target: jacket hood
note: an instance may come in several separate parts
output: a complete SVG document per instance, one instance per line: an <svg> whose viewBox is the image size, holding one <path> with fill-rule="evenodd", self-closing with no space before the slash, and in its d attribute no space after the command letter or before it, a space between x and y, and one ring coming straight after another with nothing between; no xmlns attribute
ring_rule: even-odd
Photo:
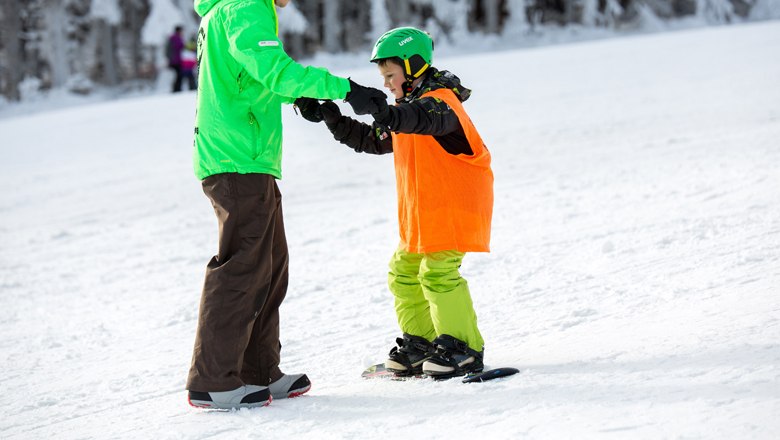
<svg viewBox="0 0 780 440"><path fill-rule="evenodd" d="M400 102L408 102L418 98L422 95L430 91L445 88L450 89L462 103L470 97L471 90L462 85L459 78L451 72L430 67L424 80L407 96L397 101Z"/></svg>
<svg viewBox="0 0 780 440"><path fill-rule="evenodd" d="M194 0L194 7L195 11L198 15L202 17L206 15L216 4L223 0Z"/></svg>
<svg viewBox="0 0 780 440"><path fill-rule="evenodd" d="M197 14L202 17L206 15L214 6L226 0L194 0L194 8ZM254 0L260 2L273 2L273 0Z"/></svg>

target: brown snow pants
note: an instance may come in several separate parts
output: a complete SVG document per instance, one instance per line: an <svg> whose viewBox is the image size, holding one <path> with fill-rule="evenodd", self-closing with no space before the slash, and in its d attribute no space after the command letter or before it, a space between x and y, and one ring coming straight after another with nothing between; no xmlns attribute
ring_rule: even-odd
<svg viewBox="0 0 780 440"><path fill-rule="evenodd" d="M203 191L212 203L219 223L219 239L218 252L207 265L191 367L186 389L207 392L232 390L245 384L266 385L280 377L279 308L285 296L288 283L288 251L284 228L280 192L273 176L265 174L248 174L227 173L210 176L202 181Z"/></svg>

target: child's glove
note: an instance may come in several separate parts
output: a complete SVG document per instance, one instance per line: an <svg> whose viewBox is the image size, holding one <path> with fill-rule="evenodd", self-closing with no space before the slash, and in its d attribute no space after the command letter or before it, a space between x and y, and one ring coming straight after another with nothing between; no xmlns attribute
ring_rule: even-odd
<svg viewBox="0 0 780 440"><path fill-rule="evenodd" d="M331 101L324 101L320 106L320 113L327 126L330 128L334 126L342 116L338 105Z"/></svg>
<svg viewBox="0 0 780 440"><path fill-rule="evenodd" d="M362 86L354 82L350 78L350 90L344 100L351 105L356 114L361 115L378 113L385 107L387 107L387 97L385 93L377 89Z"/></svg>
<svg viewBox="0 0 780 440"><path fill-rule="evenodd" d="M294 106L299 109L303 118L309 121L317 123L323 121L323 116L321 112L321 105L317 99L305 97L299 97L294 102Z"/></svg>

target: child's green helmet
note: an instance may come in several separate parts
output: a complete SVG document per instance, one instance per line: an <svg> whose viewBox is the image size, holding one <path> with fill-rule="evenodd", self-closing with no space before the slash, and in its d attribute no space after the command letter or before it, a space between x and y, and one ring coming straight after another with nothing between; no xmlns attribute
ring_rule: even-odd
<svg viewBox="0 0 780 440"><path fill-rule="evenodd" d="M432 63L433 49L433 41L428 33L412 27L400 27L388 31L381 36L374 45L371 57L371 62L376 62L383 59L392 58L398 58L402 61L406 79L413 80L421 76Z"/></svg>

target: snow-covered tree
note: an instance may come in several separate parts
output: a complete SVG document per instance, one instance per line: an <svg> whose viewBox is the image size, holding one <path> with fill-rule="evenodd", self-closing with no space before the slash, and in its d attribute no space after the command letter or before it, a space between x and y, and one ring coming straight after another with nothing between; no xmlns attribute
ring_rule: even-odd
<svg viewBox="0 0 780 440"><path fill-rule="evenodd" d="M371 43L375 37L367 37L371 24L371 5L370 0L355 0L353 1L343 2L340 10L340 14L343 27L342 45L340 50L352 51L352 52L364 49L366 45Z"/></svg>
<svg viewBox="0 0 780 440"><path fill-rule="evenodd" d="M19 85L23 77L22 59L23 55L20 36L21 32L21 22L19 18L21 10L18 0L0 0L0 94L11 100L17 100L20 98Z"/></svg>
<svg viewBox="0 0 780 440"><path fill-rule="evenodd" d="M503 27L503 31L504 35L520 36L521 35L526 34L530 27L529 18L527 12L531 0L506 0L506 8L508 15Z"/></svg>
<svg viewBox="0 0 780 440"><path fill-rule="evenodd" d="M698 23L729 23L737 21L780 18L780 0L327 0L295 0L279 11L281 36L289 53L298 59L322 50L334 52L367 50L380 33L397 26L417 26L428 30L437 42L455 44L472 38L475 33L496 34L507 40L527 38L532 27L543 34L545 25L577 23L586 27L664 29L667 21L685 17L695 17ZM43 89L60 88L88 94L96 84L111 86L154 80L165 63L164 49L166 41L177 24L184 27L185 40L194 38L199 22L191 0L0 0L0 92L6 99L17 100Z"/></svg>
<svg viewBox="0 0 780 440"><path fill-rule="evenodd" d="M309 24L306 18L296 6L293 2L278 10L279 28L279 33L284 43L286 51L293 57L299 57L305 54L304 38Z"/></svg>
<svg viewBox="0 0 780 440"><path fill-rule="evenodd" d="M342 47L340 43L342 28L342 22L339 13L341 6L341 2L323 0L323 18L322 22L323 26L323 33L322 40L324 49L329 52L338 52Z"/></svg>
<svg viewBox="0 0 780 440"><path fill-rule="evenodd" d="M584 0L582 4L582 13L581 24L587 27L614 27L623 13L623 9L617 0Z"/></svg>
<svg viewBox="0 0 780 440"><path fill-rule="evenodd" d="M102 83L111 86L115 85L119 83L119 74L117 64L117 45L116 38L117 28L121 20L121 14L119 9L117 0L93 0L91 6L90 15L93 21L98 43L98 53L97 72L96 79Z"/></svg>
<svg viewBox="0 0 780 440"><path fill-rule="evenodd" d="M757 0L751 4L747 15L750 19L757 20L780 19L780 0Z"/></svg>
<svg viewBox="0 0 780 440"><path fill-rule="evenodd" d="M729 0L697 0L697 15L701 17L708 23L730 23L735 19L734 6Z"/></svg>
<svg viewBox="0 0 780 440"><path fill-rule="evenodd" d="M370 11L371 25L369 32L368 39L371 40L375 39L383 33L392 28L390 16L388 15L388 11L385 0L371 0L371 7Z"/></svg>
<svg viewBox="0 0 780 440"><path fill-rule="evenodd" d="M502 10L501 9L501 0L483 0L483 8L485 12L485 31L489 33L498 34L500 31Z"/></svg>

